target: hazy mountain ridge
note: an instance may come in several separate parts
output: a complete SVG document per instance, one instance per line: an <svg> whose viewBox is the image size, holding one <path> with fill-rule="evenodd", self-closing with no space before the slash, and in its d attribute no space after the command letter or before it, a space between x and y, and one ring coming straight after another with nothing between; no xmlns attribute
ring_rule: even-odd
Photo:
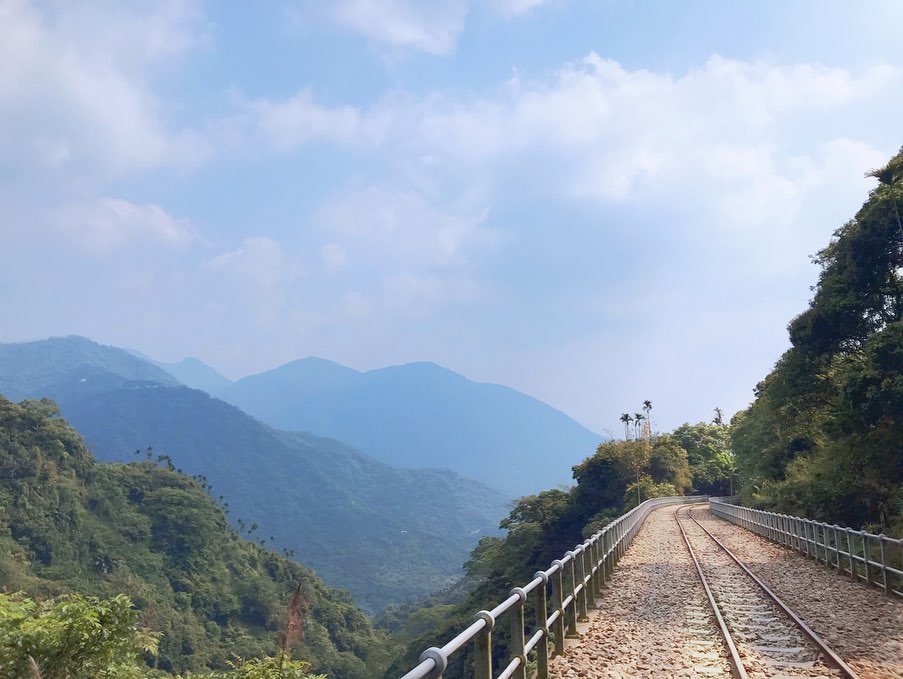
<svg viewBox="0 0 903 679"><path fill-rule="evenodd" d="M259 524L257 535L274 547L292 549L300 561L314 568L328 583L351 588L361 605L373 612L388 603L425 595L455 579L478 537L496 530L499 519L507 513L507 499L489 488L447 472L394 469L336 441L305 434L280 432L269 428L232 406L198 390L180 386L167 374L165 384L147 379L134 380L104 369L98 356L109 350L114 371L124 353L130 375L143 378L158 375L156 366L137 370L134 356L78 338L65 338L69 344L50 341L31 347L42 365L60 365L61 373L55 380L51 374L31 393L21 387L35 371L26 363L3 363L4 383L18 385L17 398L50 396L58 402L65 417L80 430L100 459L128 461L136 452L152 445L155 454L166 454L185 472L207 476L215 496L223 495L230 506L233 523L241 518L245 526ZM66 360L81 367L80 349L93 359L89 369L64 371ZM67 360L41 355L41 350L52 354L61 349Z"/></svg>
<svg viewBox="0 0 903 679"><path fill-rule="evenodd" d="M194 357L187 357L176 363L168 363L151 361L156 365L164 370L181 383L188 387L205 391L211 395L215 395L232 384L232 380L227 378L210 366Z"/></svg>
<svg viewBox="0 0 903 679"><path fill-rule="evenodd" d="M571 484L570 468L595 450L601 438L558 410L534 398L501 385L474 382L434 363L414 363L361 372L319 358L297 360L266 372L240 379L219 393L221 397L271 425L282 429L306 431L339 439L389 464L406 467L448 468L514 495L530 494L551 486Z"/></svg>
<svg viewBox="0 0 903 679"><path fill-rule="evenodd" d="M174 387L178 382L171 374L123 349L101 345L81 336L69 336L52 338L34 342L0 344L0 393L13 401L34 397L39 394L57 389L62 385L82 384L87 389L104 388L114 384L145 381Z"/></svg>

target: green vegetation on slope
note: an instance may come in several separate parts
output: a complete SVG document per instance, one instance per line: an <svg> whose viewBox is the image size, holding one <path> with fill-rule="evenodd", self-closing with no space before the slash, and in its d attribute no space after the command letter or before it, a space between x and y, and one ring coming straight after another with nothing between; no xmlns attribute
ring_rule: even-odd
<svg viewBox="0 0 903 679"><path fill-rule="evenodd" d="M747 410L734 417L733 444L743 481L745 502L764 507L857 527L869 525L880 531L903 535L903 304L903 151L873 175L880 181L856 216L836 232L830 244L815 257L822 269L810 307L789 324L791 347L756 389L756 400Z"/></svg>
<svg viewBox="0 0 903 679"><path fill-rule="evenodd" d="M445 598L437 597L405 616L399 609L388 611L383 621L400 628L399 636L407 645L407 650L392 666L385 677L398 676L416 664L419 653L429 646L444 644L472 622L475 611L493 606L507 596L511 588L528 582L537 570L545 569L566 551L642 500L654 497L694 493L693 480L698 479L705 488L721 488L728 485L733 462L727 445L727 426L704 424L684 425L673 433L636 440L616 441L600 444L595 454L572 469L576 485L568 490L548 490L521 499L501 525L506 532L505 537L488 537L481 540L467 563L465 580ZM458 677L469 676L471 649L467 648L450 662L448 675ZM497 654L504 655L507 631L503 625L493 631ZM688 450L683 447L682 440L693 450L694 465L689 464Z"/></svg>
<svg viewBox="0 0 903 679"><path fill-rule="evenodd" d="M109 599L72 594L36 601L19 593L11 595L0 593L0 678L19 679L27 676L33 679L135 679L167 676L163 671L148 668L142 657L156 655L159 635L139 628L139 613L126 595L117 595ZM230 661L228 670L184 674L185 678L210 679L326 679L325 675L312 676L308 673L309 663L291 659L289 651L283 648L272 656Z"/></svg>
<svg viewBox="0 0 903 679"><path fill-rule="evenodd" d="M233 657L260 658L275 651L277 632L284 627L287 605L298 585L307 609L303 619L303 638L294 645L294 657L311 661L312 670L336 677L369 677L386 662L387 641L353 605L349 594L328 588L307 568L240 539L229 526L223 512L204 491L197 480L145 461L131 464L97 464L76 432L58 417L56 406L48 400L16 403L0 398L0 581L6 591L21 591L38 600L72 592L108 598L126 593L139 609L142 625L160 634L159 652L152 660L157 668L170 672L226 669Z"/></svg>

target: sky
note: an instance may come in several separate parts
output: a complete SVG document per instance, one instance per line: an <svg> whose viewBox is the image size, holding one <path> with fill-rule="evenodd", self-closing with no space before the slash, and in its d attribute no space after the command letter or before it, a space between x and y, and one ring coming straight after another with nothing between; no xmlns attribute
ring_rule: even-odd
<svg viewBox="0 0 903 679"><path fill-rule="evenodd" d="M749 405L754 389L788 345L786 324L806 307L819 270L810 260L855 213L875 184L865 173L882 165L903 146L902 2L888 1L542 0L274 0L261 2L0 0L0 342L17 342L75 333L171 362L193 355L234 379L312 355L363 370L422 360L436 362L473 380L509 385L561 409L596 432L618 435L622 412L637 412L651 399L656 430L711 419L716 406L729 415Z"/></svg>

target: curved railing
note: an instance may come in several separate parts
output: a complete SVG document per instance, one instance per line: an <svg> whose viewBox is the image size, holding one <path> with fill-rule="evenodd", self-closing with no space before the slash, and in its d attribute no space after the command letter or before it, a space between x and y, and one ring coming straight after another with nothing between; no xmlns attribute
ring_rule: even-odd
<svg viewBox="0 0 903 679"><path fill-rule="evenodd" d="M903 596L903 540L792 516L744 507L726 502L729 498L710 498L710 508L713 514L730 521L767 539L799 551L803 554L867 584L877 586L889 594Z"/></svg>
<svg viewBox="0 0 903 679"><path fill-rule="evenodd" d="M565 638L577 636L577 621L586 618L588 610L596 607L596 601L618 562L650 512L659 506L707 501L708 497L672 497L647 500L609 524L559 559L555 560L547 570L537 572L529 583L521 587L514 587L508 597L490 610L478 611L473 623L443 646L427 648L421 655L418 664L401 679L440 679L451 657L469 644L473 644L474 654L473 676L477 679L493 678L492 631L501 617L506 616L510 625L509 659L496 678L526 679L527 658L534 654L537 679L548 679L549 646L553 644L555 653L563 653ZM536 620L529 626L525 619L526 603L532 598Z"/></svg>

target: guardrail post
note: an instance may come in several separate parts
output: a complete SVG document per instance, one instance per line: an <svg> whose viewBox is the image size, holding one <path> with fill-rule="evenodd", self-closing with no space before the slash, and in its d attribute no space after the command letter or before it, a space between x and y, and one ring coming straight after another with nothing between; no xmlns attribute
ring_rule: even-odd
<svg viewBox="0 0 903 679"><path fill-rule="evenodd" d="M617 563L625 555L626 551L626 542L624 538L626 534L626 530L624 526L625 522L619 523L618 538L618 554Z"/></svg>
<svg viewBox="0 0 903 679"><path fill-rule="evenodd" d="M514 679L526 679L525 631L524 633L525 620L524 607L527 597L525 590L519 587L514 587L510 593L518 595L518 602L511 614L511 642L510 653L512 660L516 658L520 661L518 666L514 673L510 675Z"/></svg>
<svg viewBox="0 0 903 679"><path fill-rule="evenodd" d="M867 538L865 532L861 533L862 538L863 558L864 570L866 583L870 585L872 584L871 569L870 570L869 554L867 542Z"/></svg>
<svg viewBox="0 0 903 679"><path fill-rule="evenodd" d="M533 578L541 578L542 584L535 589L536 595L535 607L536 621L536 628L543 631L543 637L536 646L537 660L537 679L548 679L549 651L549 639L547 593L547 587L550 577L543 571L538 571Z"/></svg>
<svg viewBox="0 0 903 679"><path fill-rule="evenodd" d="M610 576L610 573L608 561L608 555L610 547L610 532L606 526L603 530L601 538L602 544L602 560L601 564L602 576L602 585L605 586Z"/></svg>
<svg viewBox="0 0 903 679"><path fill-rule="evenodd" d="M598 600L602 597L602 588L603 584L602 575L602 566L600 553L601 535L597 535L591 540L590 547L590 554L593 591L592 600L593 608L599 608Z"/></svg>
<svg viewBox="0 0 903 679"><path fill-rule="evenodd" d="M852 533L850 528L846 528L845 530L847 538L848 555L850 568L850 575L852 580L857 580L857 576L853 552L852 541Z"/></svg>
<svg viewBox="0 0 903 679"><path fill-rule="evenodd" d="M574 557L575 579L574 583L575 597L577 597L577 610L576 614L579 621L584 621L588 619L587 611L588 607L588 601L586 581L586 570L585 566L586 562L586 547L580 546ZM581 591L577 591L579 585Z"/></svg>
<svg viewBox="0 0 903 679"><path fill-rule="evenodd" d="M575 638L579 636L577 630L577 600L575 570L574 564L575 556L573 551L568 551L565 556L569 558L568 563L568 571L570 583L570 604L565 608L566 616L566 633L568 637Z"/></svg>
<svg viewBox="0 0 903 679"><path fill-rule="evenodd" d="M887 538L883 533L878 535L882 573L883 578L882 587L886 595L889 591L888 574L886 558L885 541Z"/></svg>
<svg viewBox="0 0 903 679"><path fill-rule="evenodd" d="M585 596L587 612L592 609L596 609L595 575L593 569L593 558L592 543L587 539L583 544L583 561L584 577L586 592Z"/></svg>
<svg viewBox="0 0 903 679"><path fill-rule="evenodd" d="M553 577L553 602L559 614L553 624L555 649L556 654L560 655L564 653L565 647L565 612L563 606L564 575L563 570L564 568L562 560L554 560L551 565L558 568Z"/></svg>
<svg viewBox="0 0 903 679"><path fill-rule="evenodd" d="M492 679L492 632L495 622L493 615L488 610L480 610L475 617L477 619L482 619L486 624L482 631L480 631L474 639L474 675L475 679Z"/></svg>
<svg viewBox="0 0 903 679"><path fill-rule="evenodd" d="M840 533L839 535L840 526L835 524L833 527L834 545L835 543L836 567L838 572L840 572L842 567L841 562L840 539Z"/></svg>
<svg viewBox="0 0 903 679"><path fill-rule="evenodd" d="M816 536L816 560L821 561L826 564L828 563L827 550L827 528L826 524L820 523L816 524L817 531L816 535L821 535L821 543ZM818 547L822 547L822 553L824 557L819 556Z"/></svg>

